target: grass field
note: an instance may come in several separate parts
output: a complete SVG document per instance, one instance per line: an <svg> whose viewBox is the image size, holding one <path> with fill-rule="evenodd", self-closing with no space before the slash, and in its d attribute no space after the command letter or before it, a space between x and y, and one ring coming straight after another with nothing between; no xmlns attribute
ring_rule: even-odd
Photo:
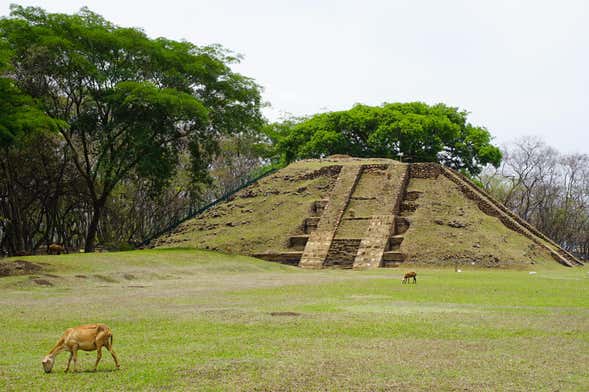
<svg viewBox="0 0 589 392"><path fill-rule="evenodd" d="M54 286L39 286L28 276L0 277L0 323L2 334L0 349L0 390L18 391L47 390L188 390L303 391L344 390L589 391L589 275L586 269L554 269L537 271L471 270L457 273L450 269L418 269L418 285L400 285L401 270L354 271L342 270L308 271L247 258L184 249L25 258L36 263L45 263L46 271L35 275ZM96 352L79 354L80 373L63 374L68 354L61 354L51 375L42 372L41 360L68 326L98 321L106 323L114 330L114 344L123 368L115 372L112 358L105 352L97 373L90 372ZM294 312L290 315L272 315L271 312Z"/></svg>

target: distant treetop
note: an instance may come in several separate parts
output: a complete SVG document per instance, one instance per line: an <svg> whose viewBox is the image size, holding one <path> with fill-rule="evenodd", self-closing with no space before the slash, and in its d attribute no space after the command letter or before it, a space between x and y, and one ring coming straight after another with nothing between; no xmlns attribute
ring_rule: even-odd
<svg viewBox="0 0 589 392"><path fill-rule="evenodd" d="M266 133L274 141L277 155L281 161L285 163L304 158L319 158L334 154L346 154L359 157L380 157L398 159L401 152L403 161L418 162L438 162L458 170L465 170L476 176L487 163L498 167L501 161L501 153L498 147L491 144L491 135L486 128L473 125L467 122L468 112L442 104L430 105L420 102L409 103L386 103L380 106L356 105L350 110L317 114L307 118L291 120L271 125Z"/></svg>

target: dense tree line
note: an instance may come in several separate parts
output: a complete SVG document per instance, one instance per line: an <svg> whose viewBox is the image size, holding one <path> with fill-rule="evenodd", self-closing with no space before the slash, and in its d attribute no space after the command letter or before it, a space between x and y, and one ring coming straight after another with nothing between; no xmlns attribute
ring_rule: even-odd
<svg viewBox="0 0 589 392"><path fill-rule="evenodd" d="M3 93L0 104L0 139L2 151L0 172L0 245L11 253L34 251L47 242L58 241L74 248L83 245L86 251L93 251L97 237L101 242L124 241L140 238L153 227L202 203L202 185L213 185L209 167L220 154L219 140L241 140L262 126L260 88L253 80L233 72L229 66L238 59L220 46L203 47L162 38L150 39L141 30L116 26L86 8L73 15L45 13L41 8L13 6L10 16L0 19L1 88Z"/></svg>
<svg viewBox="0 0 589 392"><path fill-rule="evenodd" d="M504 148L502 165L497 168L487 168L480 177L484 187L498 199L520 216L534 225L543 232L567 249L585 258L589 258L589 154L563 154L548 146L540 139L529 137L520 140Z"/></svg>

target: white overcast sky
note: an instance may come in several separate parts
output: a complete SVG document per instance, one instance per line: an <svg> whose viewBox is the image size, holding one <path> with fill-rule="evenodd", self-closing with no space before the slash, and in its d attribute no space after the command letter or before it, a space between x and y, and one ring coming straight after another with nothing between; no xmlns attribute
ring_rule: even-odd
<svg viewBox="0 0 589 392"><path fill-rule="evenodd" d="M264 98L273 106L264 112L271 119L278 119L283 114L304 115L322 111L349 109L355 102L376 105L386 102L423 101L429 103L443 102L471 112L470 122L488 127L499 145L524 135L536 135L563 152L589 152L589 0L490 0L486 1L466 0L302 0L298 1L274 0L170 0L162 1L88 0L47 0L13 1L0 0L0 15L8 15L10 3L39 6L51 12L75 12L84 5L118 25L140 27L149 35L188 40L200 45L217 43L244 55L244 61L234 69L253 78L264 87Z"/></svg>

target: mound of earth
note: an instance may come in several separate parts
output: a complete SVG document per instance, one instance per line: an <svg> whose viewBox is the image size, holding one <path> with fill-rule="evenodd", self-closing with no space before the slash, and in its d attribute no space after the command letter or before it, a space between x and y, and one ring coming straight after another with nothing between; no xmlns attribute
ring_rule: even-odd
<svg viewBox="0 0 589 392"><path fill-rule="evenodd" d="M8 262L0 262L0 277L14 276L19 275L27 275L39 272L43 269L40 265L24 260L16 260Z"/></svg>
<svg viewBox="0 0 589 392"><path fill-rule="evenodd" d="M559 263L568 267L583 264L543 234L493 199L468 179L455 171L434 163L410 164L387 159L363 159L344 156L331 156L322 160L305 160L294 163L232 195L227 201L216 205L157 239L153 245L159 247L193 247L255 256L263 259L311 268L333 267L362 269L381 267L394 267L414 263L428 263L441 265L472 264L491 267L522 266L538 263Z"/></svg>

